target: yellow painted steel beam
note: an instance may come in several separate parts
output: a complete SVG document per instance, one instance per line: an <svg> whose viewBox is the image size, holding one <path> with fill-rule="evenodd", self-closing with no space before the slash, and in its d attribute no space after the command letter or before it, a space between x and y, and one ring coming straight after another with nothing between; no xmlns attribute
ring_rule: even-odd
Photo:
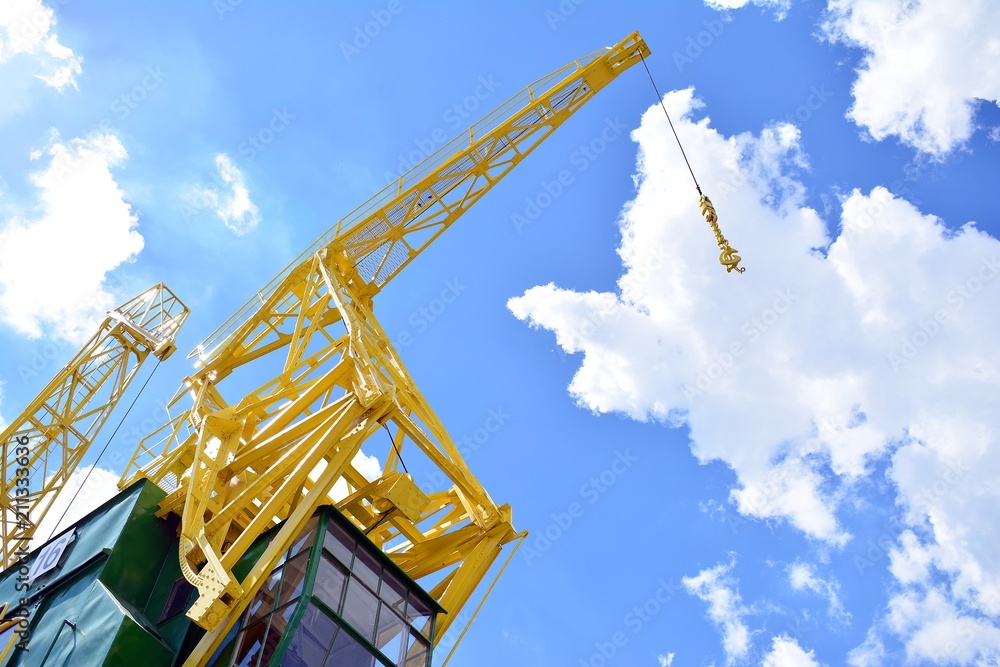
<svg viewBox="0 0 1000 667"><path fill-rule="evenodd" d="M24 410L0 435L3 469L0 473L0 523L3 538L2 569L10 566L27 547L37 528L104 425L115 406L149 354L162 361L175 350L176 336L188 316L188 309L164 284L158 284L109 312L95 334Z"/></svg>

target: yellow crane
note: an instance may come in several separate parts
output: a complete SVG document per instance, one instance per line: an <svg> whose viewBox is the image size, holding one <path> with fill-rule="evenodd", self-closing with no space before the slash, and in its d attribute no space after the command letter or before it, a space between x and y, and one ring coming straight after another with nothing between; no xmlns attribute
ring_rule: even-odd
<svg viewBox="0 0 1000 667"><path fill-rule="evenodd" d="M332 503L413 579L423 583L445 611L436 621L440 640L505 547L520 535L513 525L510 507L494 501L469 469L450 436L423 396L371 310L377 293L565 121L610 82L650 53L640 34L634 32L620 42L579 59L534 82L334 225L194 350L195 372L186 379L171 405L189 395L191 406L141 442L121 478L121 488L146 477L167 491L158 516L179 516L181 571L199 594L187 615L207 631L184 665L204 665L239 619L241 613L319 506ZM364 442L387 437L390 446L379 478L367 480L354 464ZM281 526L248 574L237 580L232 568L259 536L281 522ZM426 493L417 487L406 467L439 470L443 485ZM262 375L268 379L248 392L248 381ZM344 493L332 494L338 481Z"/></svg>
<svg viewBox="0 0 1000 667"><path fill-rule="evenodd" d="M3 561L0 571L26 557L35 531L85 455L144 361L151 355L161 361L174 352L176 336L188 316L188 309L164 284L158 284L109 312L97 331L24 410L0 434L4 466L0 476L0 501L2 508Z"/></svg>

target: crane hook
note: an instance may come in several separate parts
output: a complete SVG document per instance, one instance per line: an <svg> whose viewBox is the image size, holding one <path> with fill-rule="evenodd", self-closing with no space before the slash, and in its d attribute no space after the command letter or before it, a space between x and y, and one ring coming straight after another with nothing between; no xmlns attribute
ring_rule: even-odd
<svg viewBox="0 0 1000 667"><path fill-rule="evenodd" d="M726 267L727 273L735 270L741 274L745 271L745 267L740 267L739 263L741 260L737 250L731 247L723 235L718 225L718 218L714 207L708 196L702 195L699 202L700 209L702 214L711 227L716 238L717 244L721 251L719 258L720 263Z"/></svg>

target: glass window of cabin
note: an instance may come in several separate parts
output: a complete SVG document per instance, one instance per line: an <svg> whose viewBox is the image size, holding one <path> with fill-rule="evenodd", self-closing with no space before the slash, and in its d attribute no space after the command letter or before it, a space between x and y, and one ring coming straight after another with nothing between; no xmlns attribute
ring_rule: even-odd
<svg viewBox="0 0 1000 667"><path fill-rule="evenodd" d="M277 597L279 585L283 571L279 569L272 573L265 583L254 597L247 609L247 614L244 621L244 625L248 626L262 618L272 610Z"/></svg>
<svg viewBox="0 0 1000 667"><path fill-rule="evenodd" d="M377 558L368 552L362 549L358 549L352 570L372 591L378 591L378 585L381 577L382 567Z"/></svg>
<svg viewBox="0 0 1000 667"><path fill-rule="evenodd" d="M345 529L337 524L336 520L331 518L327 523L327 534L324 541L324 548L329 551L349 569L352 563L352 557L355 549L356 543L355 539L347 533Z"/></svg>
<svg viewBox="0 0 1000 667"><path fill-rule="evenodd" d="M237 647L234 654L233 663L235 667L257 667L263 642L267 627L268 621L265 619L248 626L241 632L237 641Z"/></svg>
<svg viewBox="0 0 1000 667"><path fill-rule="evenodd" d="M424 637L429 639L430 635L431 617L432 615L429 606L411 593L408 598L407 613L407 619L411 624L415 628L422 633Z"/></svg>
<svg viewBox="0 0 1000 667"><path fill-rule="evenodd" d="M318 517L315 516L310 519L305 528L295 540L287 553L288 558L292 558L304 550L308 549L314 542L318 521Z"/></svg>
<svg viewBox="0 0 1000 667"><path fill-rule="evenodd" d="M314 595L335 613L341 614L343 593L348 575L341 564L333 559L329 554L324 553L321 557L316 576L314 587Z"/></svg>
<svg viewBox="0 0 1000 667"><path fill-rule="evenodd" d="M404 615L405 611L405 601L407 594L407 589L398 578L387 569L383 572L383 577L380 589L380 597L400 615Z"/></svg>
<svg viewBox="0 0 1000 667"><path fill-rule="evenodd" d="M405 643L405 639L409 631L402 619L391 607L382 602L380 606L378 621L378 628L375 639L375 645L384 655L392 660L394 664L399 664L403 647Z"/></svg>
<svg viewBox="0 0 1000 667"><path fill-rule="evenodd" d="M333 644L324 667L374 667L379 664L371 653L351 636L347 631L340 629Z"/></svg>
<svg viewBox="0 0 1000 667"><path fill-rule="evenodd" d="M421 637L415 634L411 634L410 643L406 655L405 667L426 667L429 652L428 643Z"/></svg>
<svg viewBox="0 0 1000 667"><path fill-rule="evenodd" d="M370 641L374 638L375 626L378 603L376 596L355 577L351 577L349 581L342 616L359 634Z"/></svg>
<svg viewBox="0 0 1000 667"><path fill-rule="evenodd" d="M266 666L273 656L284 634L290 619L297 605L293 602L275 611L270 617L270 623L262 643L260 663L260 667Z"/></svg>
<svg viewBox="0 0 1000 667"><path fill-rule="evenodd" d="M309 559L309 553L305 552L300 554L287 562L284 568L284 575L281 586L281 590L278 603L279 606L284 605L291 601L300 598L308 567Z"/></svg>
<svg viewBox="0 0 1000 667"><path fill-rule="evenodd" d="M338 628L335 622L314 605L309 605L306 609L298 628L291 640L282 662L282 667L323 667L328 649L333 640Z"/></svg>

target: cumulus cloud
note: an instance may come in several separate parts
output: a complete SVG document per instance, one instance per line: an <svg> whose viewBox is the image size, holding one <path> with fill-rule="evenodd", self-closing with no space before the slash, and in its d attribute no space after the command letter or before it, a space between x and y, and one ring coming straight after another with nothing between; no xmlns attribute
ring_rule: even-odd
<svg viewBox="0 0 1000 667"><path fill-rule="evenodd" d="M197 188L190 198L191 203L199 208L211 208L227 227L240 236L255 228L259 222L259 209L251 200L242 173L225 152L216 155L215 161L220 180L217 187L210 186Z"/></svg>
<svg viewBox="0 0 1000 667"><path fill-rule="evenodd" d="M850 651L847 656L847 663L853 667L881 667L884 663L885 649L879 634L875 628L870 628L867 633L865 641L859 646Z"/></svg>
<svg viewBox="0 0 1000 667"><path fill-rule="evenodd" d="M64 530L117 494L119 475L110 470L85 466L73 472L61 491L50 506L44 518L36 530L33 542L35 546L39 546L56 534L56 530Z"/></svg>
<svg viewBox="0 0 1000 667"><path fill-rule="evenodd" d="M922 592L910 591L894 596L889 605L888 626L898 635L907 637L906 648L907 659L911 662L928 661L938 664L996 664L1000 657L1000 630L991 618L960 609L951 599L949 592L937 587Z"/></svg>
<svg viewBox="0 0 1000 667"><path fill-rule="evenodd" d="M377 457L373 455L368 455L359 450L352 459L352 465L357 472L370 482L374 481L382 476L382 467ZM335 503L351 495L351 490L344 478L339 478L335 483L329 494ZM315 469L310 473L310 477L314 480L318 478L326 464Z"/></svg>
<svg viewBox="0 0 1000 667"><path fill-rule="evenodd" d="M807 652L800 647L794 638L781 635L773 638L771 651L766 655L762 663L762 667L819 667L820 663L816 661L813 651Z"/></svg>
<svg viewBox="0 0 1000 667"><path fill-rule="evenodd" d="M55 17L52 9L44 5L41 0L11 0L0 4L0 65L20 55L32 59L34 75L59 91L69 84L76 88L76 78L81 72L82 58L74 54L72 50L60 43L55 32Z"/></svg>
<svg viewBox="0 0 1000 667"><path fill-rule="evenodd" d="M664 655L659 655L657 658L659 667L670 667L673 665L675 654L671 652L671 653Z"/></svg>
<svg viewBox="0 0 1000 667"><path fill-rule="evenodd" d="M128 153L114 134L94 134L64 143L56 142L43 153L50 158L48 166L31 178L39 192L36 214L13 217L0 224L0 320L30 338L41 336L45 327L55 335L80 342L90 335L108 310L118 305L105 284L106 275L121 264L132 261L143 247L143 238L136 229L137 218L114 179L111 169L125 162Z"/></svg>
<svg viewBox="0 0 1000 667"><path fill-rule="evenodd" d="M779 20L784 18L791 5L791 0L705 0L706 5L717 10L721 10L738 9L750 4L766 8L774 9Z"/></svg>
<svg viewBox="0 0 1000 667"><path fill-rule="evenodd" d="M727 664L732 664L747 655L750 647L750 632L744 620L749 610L743 604L737 588L738 582L731 575L733 563L703 570L696 576L683 578L682 583L689 592L708 604L708 616L719 628L723 636L723 647L727 657Z"/></svg>
<svg viewBox="0 0 1000 667"><path fill-rule="evenodd" d="M569 389L580 405L597 412L615 412L689 428L692 453L702 462L724 461L737 475L729 500L746 516L787 521L815 540L842 547L851 537L837 516L843 502L884 461L904 526L914 529L892 552L894 573L917 580L924 569L948 580L954 604L1000 614L1000 561L994 557L1000 533L993 509L1000 498L1000 451L997 397L1000 393L1000 352L993 340L1000 311L1000 243L971 223L950 220L953 228L882 187L849 193L842 199L838 232L832 239L818 213L804 205L805 192L794 176L805 165L795 128L784 124L727 138L715 130L707 117L695 118L699 105L690 90L669 92L665 100L704 189L714 199L723 231L749 267L745 275L728 274L714 261L718 251L697 209L697 200L661 110L651 106L632 136L639 146L637 194L621 213L623 274L615 291L579 293L550 284L533 288L508 303L513 314L534 327L550 330L564 351L583 355Z"/></svg>
<svg viewBox="0 0 1000 667"><path fill-rule="evenodd" d="M985 103L1000 104L1000 5L993 0L969 0L960 4L943 0L829 0L819 34L826 40L862 50L863 54L852 89L854 103L846 115L877 142L893 136L926 155L939 159L965 144L978 128L975 119L979 105ZM792 4L787 0L704 0L708 6L720 10L737 9L749 4L773 7L781 19ZM995 141L997 128L988 128L988 137Z"/></svg>
<svg viewBox="0 0 1000 667"><path fill-rule="evenodd" d="M1000 95L1000 5L992 0L969 0L959 3L937 0L830 0L822 29L827 39L862 49L864 53L853 88L854 103L847 115L878 141L892 136L930 156L941 157L965 143L976 129L975 116L980 102L997 103Z"/></svg>

